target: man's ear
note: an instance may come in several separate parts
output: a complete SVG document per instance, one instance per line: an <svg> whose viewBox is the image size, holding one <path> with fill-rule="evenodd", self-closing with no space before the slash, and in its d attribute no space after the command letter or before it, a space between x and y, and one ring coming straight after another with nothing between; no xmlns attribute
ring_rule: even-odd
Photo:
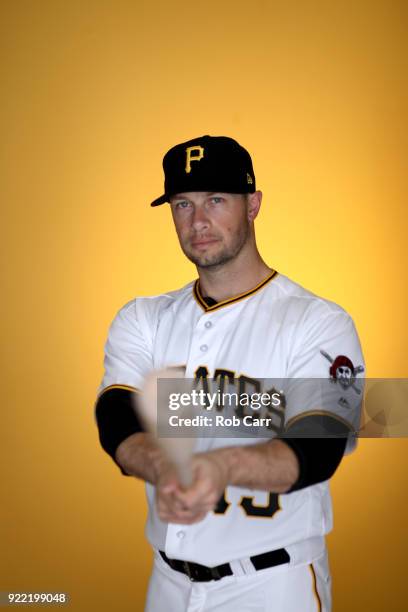
<svg viewBox="0 0 408 612"><path fill-rule="evenodd" d="M257 191L253 193L247 194L247 202L248 206L247 211L249 221L254 221L257 216L259 212L262 200L262 191Z"/></svg>

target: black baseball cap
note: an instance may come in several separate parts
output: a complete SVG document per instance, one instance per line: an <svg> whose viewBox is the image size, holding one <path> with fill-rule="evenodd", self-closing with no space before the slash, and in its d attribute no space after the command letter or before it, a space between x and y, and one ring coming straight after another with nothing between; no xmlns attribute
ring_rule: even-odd
<svg viewBox="0 0 408 612"><path fill-rule="evenodd" d="M200 191L234 193L252 193L256 191L255 177L249 153L234 139L223 136L213 136L205 135L174 146L166 154L163 159L163 166L165 178L164 189L164 194L152 202L150 206L157 206L169 201L170 197L175 194L191 191Z"/></svg>

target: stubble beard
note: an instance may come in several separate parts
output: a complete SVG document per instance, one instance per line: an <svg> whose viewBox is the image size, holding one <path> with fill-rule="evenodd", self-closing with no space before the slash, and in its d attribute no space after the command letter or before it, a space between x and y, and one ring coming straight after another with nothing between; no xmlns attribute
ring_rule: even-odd
<svg viewBox="0 0 408 612"><path fill-rule="evenodd" d="M239 233L237 233L231 245L227 247L226 245L221 251L211 254L207 254L197 255L192 253L183 246L183 251L187 258L199 268L204 269L212 269L214 270L221 267L238 256L242 249L249 239L250 226L247 220L246 223L241 226Z"/></svg>

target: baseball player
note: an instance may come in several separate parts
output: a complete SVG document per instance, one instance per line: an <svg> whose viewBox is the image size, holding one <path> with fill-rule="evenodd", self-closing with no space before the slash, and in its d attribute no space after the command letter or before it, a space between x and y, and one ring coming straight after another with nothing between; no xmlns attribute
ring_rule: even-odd
<svg viewBox="0 0 408 612"><path fill-rule="evenodd" d="M169 204L182 251L196 265L199 278L180 289L156 296L136 298L121 308L112 323L105 348L105 371L95 409L101 445L118 465L122 473L145 480L149 508L146 535L154 550L154 566L147 593L146 612L247 612L251 611L312 612L331 610L331 582L325 538L333 526L329 481L345 453L351 451L361 390L357 386L364 368L360 344L352 319L340 306L314 295L264 263L256 246L254 226L263 195L257 188L250 154L232 138L204 136L171 147L164 158L165 192L150 205ZM186 377L195 380L202 390L236 389L239 393L270 392L268 380L282 380L281 405L264 409L269 417L268 436L204 436L197 439L192 462L192 485L183 487L171 462L143 427L137 411L137 395L150 371L183 365ZM323 380L324 391L303 392L299 383ZM317 438L316 430L331 433Z"/></svg>

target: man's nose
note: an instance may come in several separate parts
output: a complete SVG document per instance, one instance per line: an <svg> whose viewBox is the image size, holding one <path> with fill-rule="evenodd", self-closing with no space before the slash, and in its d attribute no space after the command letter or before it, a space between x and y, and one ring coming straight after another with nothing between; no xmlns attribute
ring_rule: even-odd
<svg viewBox="0 0 408 612"><path fill-rule="evenodd" d="M192 225L195 231L199 232L204 230L208 228L210 224L208 216L204 208L196 206L194 210L192 222Z"/></svg>

